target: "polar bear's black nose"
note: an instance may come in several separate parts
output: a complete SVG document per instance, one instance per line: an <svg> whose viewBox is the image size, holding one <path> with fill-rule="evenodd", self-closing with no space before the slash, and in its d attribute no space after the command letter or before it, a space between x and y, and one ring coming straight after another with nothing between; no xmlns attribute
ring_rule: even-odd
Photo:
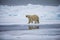
<svg viewBox="0 0 60 40"><path fill-rule="evenodd" d="M26 17L28 17L27 15Z"/></svg>

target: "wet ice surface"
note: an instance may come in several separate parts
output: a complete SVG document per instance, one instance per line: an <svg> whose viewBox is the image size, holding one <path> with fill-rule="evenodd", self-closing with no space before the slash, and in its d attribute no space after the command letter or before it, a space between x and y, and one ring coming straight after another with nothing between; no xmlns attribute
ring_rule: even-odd
<svg viewBox="0 0 60 40"><path fill-rule="evenodd" d="M27 30L17 30L5 31L0 32L0 40L60 40L60 28L51 28L49 29L39 29Z"/></svg>

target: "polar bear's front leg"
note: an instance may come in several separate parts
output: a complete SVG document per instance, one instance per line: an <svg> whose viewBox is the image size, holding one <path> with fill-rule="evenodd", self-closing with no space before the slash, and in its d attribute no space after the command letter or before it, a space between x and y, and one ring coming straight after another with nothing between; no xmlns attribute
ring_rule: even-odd
<svg viewBox="0 0 60 40"><path fill-rule="evenodd" d="M30 18L28 24L33 23L33 22Z"/></svg>

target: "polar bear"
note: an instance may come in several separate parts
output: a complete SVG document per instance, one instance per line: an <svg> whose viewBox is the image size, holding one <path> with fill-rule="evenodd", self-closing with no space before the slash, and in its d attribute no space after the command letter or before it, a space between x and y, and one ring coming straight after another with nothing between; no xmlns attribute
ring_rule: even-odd
<svg viewBox="0 0 60 40"><path fill-rule="evenodd" d="M27 17L29 21L28 24L33 23L34 21L35 25L37 23L39 23L39 17L36 15L26 15L26 17Z"/></svg>

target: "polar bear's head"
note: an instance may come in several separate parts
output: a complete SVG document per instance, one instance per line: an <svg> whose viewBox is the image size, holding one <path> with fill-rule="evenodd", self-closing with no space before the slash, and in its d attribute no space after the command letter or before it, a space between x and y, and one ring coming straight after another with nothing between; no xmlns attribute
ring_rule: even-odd
<svg viewBox="0 0 60 40"><path fill-rule="evenodd" d="M27 15L25 16L29 18L31 16L32 15Z"/></svg>

